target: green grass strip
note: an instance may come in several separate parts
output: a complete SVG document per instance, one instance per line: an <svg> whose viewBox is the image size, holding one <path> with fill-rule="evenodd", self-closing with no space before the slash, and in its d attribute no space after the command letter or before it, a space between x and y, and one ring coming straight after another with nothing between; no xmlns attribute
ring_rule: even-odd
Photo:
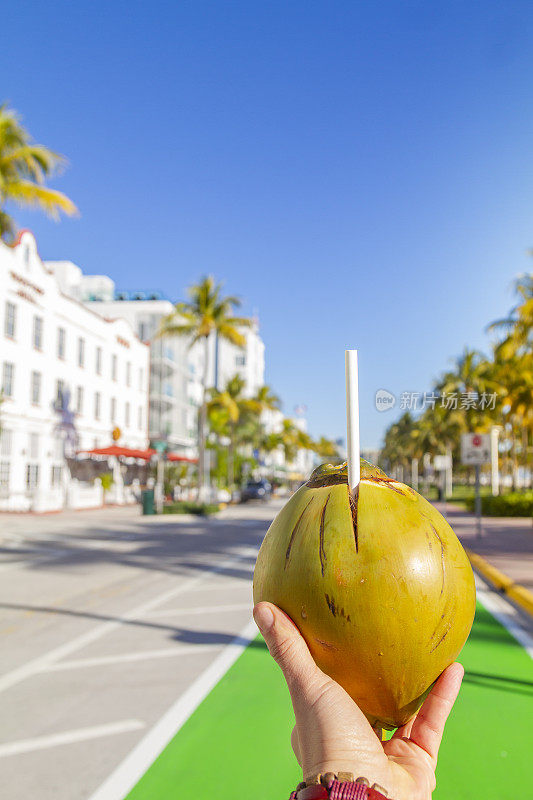
<svg viewBox="0 0 533 800"><path fill-rule="evenodd" d="M189 795L197 800L235 800L240 797L256 800L285 800L300 778L289 740L293 719L288 693L281 675L260 639L252 643L189 719L128 796L128 800L180 800ZM473 632L460 658L467 672L460 697L449 720L439 760L435 800L499 800L524 795L531 776L528 741L533 711L533 664L528 654L482 606L478 605Z"/></svg>

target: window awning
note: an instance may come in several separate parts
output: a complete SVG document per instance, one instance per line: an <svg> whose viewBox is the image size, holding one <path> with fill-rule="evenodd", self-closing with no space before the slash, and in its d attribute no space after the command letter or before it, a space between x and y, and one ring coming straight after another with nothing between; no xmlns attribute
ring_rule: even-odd
<svg viewBox="0 0 533 800"><path fill-rule="evenodd" d="M112 456L119 457L126 457L139 459L150 460L156 451L152 449L134 449L112 444L111 446L78 451L80 453L86 453L90 455Z"/></svg>
<svg viewBox="0 0 533 800"><path fill-rule="evenodd" d="M84 454L92 455L122 457L141 459L148 461L156 454L156 450L151 448L142 450L129 448L119 445L111 445L107 447L97 448L77 451ZM189 457L176 453L171 452L166 454L166 460L174 462L197 463L198 459Z"/></svg>
<svg viewBox="0 0 533 800"><path fill-rule="evenodd" d="M173 462L178 462L195 463L199 462L197 458L193 458L178 454L179 453L171 453L173 452L167 454L167 460Z"/></svg>

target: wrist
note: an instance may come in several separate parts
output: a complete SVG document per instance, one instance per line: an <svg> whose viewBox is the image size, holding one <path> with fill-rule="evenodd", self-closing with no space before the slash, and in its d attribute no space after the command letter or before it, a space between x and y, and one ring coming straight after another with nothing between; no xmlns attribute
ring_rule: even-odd
<svg viewBox="0 0 533 800"><path fill-rule="evenodd" d="M290 796L290 800L382 800L389 797L387 789L363 776L355 777L353 773L341 771L337 773L331 772L313 775L298 785L296 789Z"/></svg>

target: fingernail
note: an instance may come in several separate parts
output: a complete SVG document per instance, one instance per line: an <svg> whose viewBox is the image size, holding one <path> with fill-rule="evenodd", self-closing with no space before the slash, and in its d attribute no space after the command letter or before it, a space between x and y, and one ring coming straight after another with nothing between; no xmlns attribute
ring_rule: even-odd
<svg viewBox="0 0 533 800"><path fill-rule="evenodd" d="M274 616L272 610L266 605L260 604L254 608L253 615L255 622L259 629L263 634L271 628L274 622Z"/></svg>

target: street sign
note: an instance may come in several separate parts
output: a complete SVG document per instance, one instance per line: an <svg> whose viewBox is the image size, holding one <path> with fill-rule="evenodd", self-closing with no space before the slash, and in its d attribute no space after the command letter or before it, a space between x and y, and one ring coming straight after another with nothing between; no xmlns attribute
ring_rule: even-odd
<svg viewBox="0 0 533 800"><path fill-rule="evenodd" d="M464 465L482 465L491 462L491 439L490 434L485 434L470 433L461 435L461 460Z"/></svg>
<svg viewBox="0 0 533 800"><path fill-rule="evenodd" d="M436 471L443 471L449 469L452 465L452 459L450 455L436 455L434 458L434 467Z"/></svg>

